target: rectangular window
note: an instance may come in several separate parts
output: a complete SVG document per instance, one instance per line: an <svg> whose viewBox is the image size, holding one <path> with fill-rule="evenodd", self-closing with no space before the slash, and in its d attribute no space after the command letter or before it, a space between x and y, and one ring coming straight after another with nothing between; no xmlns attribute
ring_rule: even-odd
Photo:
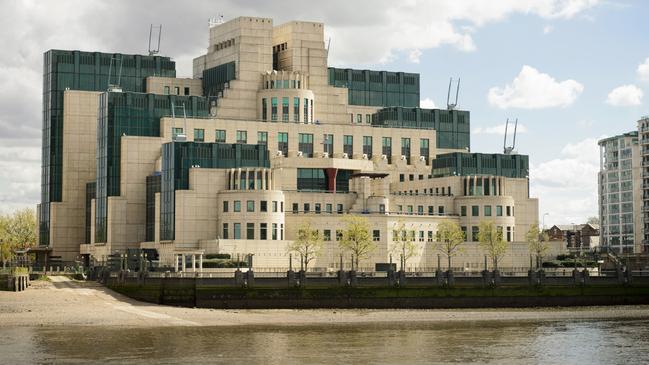
<svg viewBox="0 0 649 365"><path fill-rule="evenodd" d="M310 112L311 114L310 119L311 123L313 123L314 115L314 101L312 100L310 100Z"/></svg>
<svg viewBox="0 0 649 365"><path fill-rule="evenodd" d="M170 87L168 86L164 86L164 95L169 95L170 93Z"/></svg>
<svg viewBox="0 0 649 365"><path fill-rule="evenodd" d="M492 210L490 205L485 205L484 208L484 216L488 217L492 215Z"/></svg>
<svg viewBox="0 0 649 365"><path fill-rule="evenodd" d="M506 206L506 216L511 216L511 208L510 206Z"/></svg>
<svg viewBox="0 0 649 365"><path fill-rule="evenodd" d="M234 203L234 212L241 212L241 201L237 200L235 200Z"/></svg>
<svg viewBox="0 0 649 365"><path fill-rule="evenodd" d="M300 100L300 98L298 97L294 97L294 102L293 119L295 122L299 122L300 112L299 106Z"/></svg>
<svg viewBox="0 0 649 365"><path fill-rule="evenodd" d="M229 239L229 236L228 223L223 223L223 239Z"/></svg>
<svg viewBox="0 0 649 365"><path fill-rule="evenodd" d="M323 152L328 154L330 158L333 157L333 153L334 149L333 148L334 138L333 134L324 134L323 141Z"/></svg>
<svg viewBox="0 0 649 365"><path fill-rule="evenodd" d="M226 143L226 131L224 130L215 130L215 142L220 143Z"/></svg>
<svg viewBox="0 0 649 365"><path fill-rule="evenodd" d="M351 135L344 135L343 140L343 153L347 153L348 157L352 159L353 151L353 136Z"/></svg>
<svg viewBox="0 0 649 365"><path fill-rule="evenodd" d="M424 207L423 205L419 205L418 208L418 215L423 215L424 213Z"/></svg>
<svg viewBox="0 0 649 365"><path fill-rule="evenodd" d="M386 209L386 208L385 204L380 204L379 207L379 213L384 214Z"/></svg>
<svg viewBox="0 0 649 365"><path fill-rule="evenodd" d="M391 143L391 137L382 137L382 154L386 156L389 165L391 163L392 148Z"/></svg>
<svg viewBox="0 0 649 365"><path fill-rule="evenodd" d="M429 242L433 242L434 240L434 238L433 231L427 231L427 241Z"/></svg>
<svg viewBox="0 0 649 365"><path fill-rule="evenodd" d="M288 154L288 133L286 132L278 132L278 151L281 151L283 156L286 157Z"/></svg>
<svg viewBox="0 0 649 365"><path fill-rule="evenodd" d="M506 228L506 240L507 242L511 242L512 241L511 236L512 236L511 227L509 226L507 227Z"/></svg>
<svg viewBox="0 0 649 365"><path fill-rule="evenodd" d="M420 139L420 156L422 156L426 159L425 160L427 164L429 160L429 139L425 139L424 138Z"/></svg>
<svg viewBox="0 0 649 365"><path fill-rule="evenodd" d="M268 132L262 131L258 132L257 133L257 143L260 144L266 145L267 144L268 136Z"/></svg>
<svg viewBox="0 0 649 365"><path fill-rule="evenodd" d="M235 223L233 224L234 228L234 239L241 239L241 224L239 223Z"/></svg>
<svg viewBox="0 0 649 365"><path fill-rule="evenodd" d="M428 215L434 215L434 206L428 206Z"/></svg>
<svg viewBox="0 0 649 365"><path fill-rule="evenodd" d="M461 216L466 216L467 214L467 207L465 206L461 206Z"/></svg>
<svg viewBox="0 0 649 365"><path fill-rule="evenodd" d="M223 212L228 212L228 201L223 201Z"/></svg>
<svg viewBox="0 0 649 365"><path fill-rule="evenodd" d="M357 114L356 122L360 124L361 122L362 124L363 115L361 114Z"/></svg>
<svg viewBox="0 0 649 365"><path fill-rule="evenodd" d="M344 210L343 208L343 204L337 204L337 212L338 214L342 214Z"/></svg>
<svg viewBox="0 0 649 365"><path fill-rule="evenodd" d="M176 139L177 136L185 134L184 133L183 128L172 128L172 138L175 139Z"/></svg>
<svg viewBox="0 0 649 365"><path fill-rule="evenodd" d="M247 212L254 212L255 210L255 201L253 200L248 200L247 203Z"/></svg>
<svg viewBox="0 0 649 365"><path fill-rule="evenodd" d="M292 210L293 214L297 214L299 211L299 207L298 203L293 203L292 206Z"/></svg>
<svg viewBox="0 0 649 365"><path fill-rule="evenodd" d="M324 230L323 231L323 240L326 241L331 241L331 231L330 229L326 229Z"/></svg>
<svg viewBox="0 0 649 365"><path fill-rule="evenodd" d="M413 206L414 205L408 205L407 208L407 213L410 215L412 215L414 211Z"/></svg>
<svg viewBox="0 0 649 365"><path fill-rule="evenodd" d="M267 223L260 223L260 239L263 240L267 240Z"/></svg>
<svg viewBox="0 0 649 365"><path fill-rule="evenodd" d="M260 212L267 212L268 208L267 205L267 201L263 200L261 201L260 202Z"/></svg>
<svg viewBox="0 0 649 365"><path fill-rule="evenodd" d="M380 230L373 230L373 241L377 242L380 241Z"/></svg>
<svg viewBox="0 0 649 365"><path fill-rule="evenodd" d="M304 213L309 213L310 209L310 204L308 203L304 203Z"/></svg>
<svg viewBox="0 0 649 365"><path fill-rule="evenodd" d="M343 237L343 233L342 230L338 229L336 231L336 241L341 241Z"/></svg>
<svg viewBox="0 0 649 365"><path fill-rule="evenodd" d="M366 121L365 119L366 124L371 124L371 114L366 114Z"/></svg>
<svg viewBox="0 0 649 365"><path fill-rule="evenodd" d="M237 130L236 133L236 143L240 143L245 144L247 143L247 131L243 130Z"/></svg>
<svg viewBox="0 0 649 365"><path fill-rule="evenodd" d="M204 129L194 129L194 142L204 142Z"/></svg>
<svg viewBox="0 0 649 365"><path fill-rule="evenodd" d="M314 209L316 214L320 214L321 212L321 204L319 203L315 203L314 205Z"/></svg>
<svg viewBox="0 0 649 365"><path fill-rule="evenodd" d="M423 231L419 231L419 242L424 242L425 238L425 232Z"/></svg>
<svg viewBox="0 0 649 365"><path fill-rule="evenodd" d="M254 223L247 223L246 226L246 231L247 229L246 235L246 239L251 240L253 240L255 235L254 234L255 230Z"/></svg>
<svg viewBox="0 0 649 365"><path fill-rule="evenodd" d="M370 159L372 158L372 137L370 136L363 136L363 154L367 155L367 158Z"/></svg>
<svg viewBox="0 0 649 365"><path fill-rule="evenodd" d="M479 206L472 206L472 216L475 217L479 216Z"/></svg>
<svg viewBox="0 0 649 365"><path fill-rule="evenodd" d="M180 88L178 87L174 87L175 95L180 95Z"/></svg>
<svg viewBox="0 0 649 365"><path fill-rule="evenodd" d="M272 240L277 240L278 238L278 228L277 223L272 223L272 229L271 233L272 237Z"/></svg>
<svg viewBox="0 0 649 365"><path fill-rule="evenodd" d="M313 134L301 133L299 135L299 141L298 148L300 152L302 152L303 156L306 157L313 157Z"/></svg>
<svg viewBox="0 0 649 365"><path fill-rule="evenodd" d="M497 205L496 208L496 216L502 216L503 214L503 209L502 209L503 207L499 205Z"/></svg>
<svg viewBox="0 0 649 365"><path fill-rule="evenodd" d="M283 214L284 210L284 202L282 202L284 201L280 202L280 212L282 212Z"/></svg>
<svg viewBox="0 0 649 365"><path fill-rule="evenodd" d="M471 239L473 242L477 242L478 241L479 227L477 226L472 226L472 234Z"/></svg>
<svg viewBox="0 0 649 365"><path fill-rule="evenodd" d="M444 213L444 206L438 206L438 213L439 215L443 215Z"/></svg>
<svg viewBox="0 0 649 365"><path fill-rule="evenodd" d="M304 115L303 122L306 124L308 124L308 114L309 100L306 98L304 98Z"/></svg>
<svg viewBox="0 0 649 365"><path fill-rule="evenodd" d="M262 120L265 121L267 120L267 100L266 98L262 98Z"/></svg>
<svg viewBox="0 0 649 365"><path fill-rule="evenodd" d="M277 201L272 201L272 212L278 212L278 206Z"/></svg>
<svg viewBox="0 0 649 365"><path fill-rule="evenodd" d="M332 206L333 208L332 204L328 203L325 206L325 212L331 214L332 214L333 210L332 212Z"/></svg>
<svg viewBox="0 0 649 365"><path fill-rule="evenodd" d="M271 121L277 121L278 107L278 102L277 97L272 97L271 100Z"/></svg>
<svg viewBox="0 0 649 365"><path fill-rule="evenodd" d="M190 88L188 87L184 87L184 95L190 95Z"/></svg>
<svg viewBox="0 0 649 365"><path fill-rule="evenodd" d="M410 138L401 138L401 155L405 157L408 164L410 164Z"/></svg>
<svg viewBox="0 0 649 365"><path fill-rule="evenodd" d="M283 97L282 100L282 121L288 121L289 119L289 98L287 97Z"/></svg>

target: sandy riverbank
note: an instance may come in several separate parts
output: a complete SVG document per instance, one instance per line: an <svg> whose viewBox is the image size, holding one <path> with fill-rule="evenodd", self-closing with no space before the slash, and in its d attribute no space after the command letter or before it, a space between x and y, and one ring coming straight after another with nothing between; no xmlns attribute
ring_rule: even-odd
<svg viewBox="0 0 649 365"><path fill-rule="evenodd" d="M24 293L0 292L0 323L5 326L120 326L141 327L164 326L226 326L249 325L299 325L410 322L491 321L515 320L520 321L547 321L567 319L614 319L649 318L649 306L592 307L584 308L505 309L457 310L220 310L177 308L139 302L116 293L96 283L73 281L61 276L51 278L51 282L37 281Z"/></svg>

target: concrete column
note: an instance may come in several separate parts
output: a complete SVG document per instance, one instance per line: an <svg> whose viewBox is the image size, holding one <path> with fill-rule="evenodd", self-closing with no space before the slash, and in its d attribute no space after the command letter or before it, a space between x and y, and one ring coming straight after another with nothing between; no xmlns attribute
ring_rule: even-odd
<svg viewBox="0 0 649 365"><path fill-rule="evenodd" d="M181 268L183 272L186 271L186 258L185 254L182 254L181 259Z"/></svg>
<svg viewBox="0 0 649 365"><path fill-rule="evenodd" d="M192 271L194 271L195 273L196 267L196 255L194 254L192 254Z"/></svg>
<svg viewBox="0 0 649 365"><path fill-rule="evenodd" d="M274 174L272 169L270 170L269 171L269 190L273 190L274 188Z"/></svg>
<svg viewBox="0 0 649 365"><path fill-rule="evenodd" d="M469 193L468 184L468 179L469 178L465 177L463 179L464 189L465 193L466 191L466 195L470 194Z"/></svg>
<svg viewBox="0 0 649 365"><path fill-rule="evenodd" d="M203 254L200 254L199 257L199 272L202 272L203 268Z"/></svg>
<svg viewBox="0 0 649 365"><path fill-rule="evenodd" d="M266 170L264 169L262 169L261 178L261 189L263 190L267 190L266 181Z"/></svg>
<svg viewBox="0 0 649 365"><path fill-rule="evenodd" d="M246 190L250 190L250 169L247 168L245 171L246 173Z"/></svg>
<svg viewBox="0 0 649 365"><path fill-rule="evenodd" d="M174 267L174 271L177 272L178 272L178 256L177 254L173 254Z"/></svg>

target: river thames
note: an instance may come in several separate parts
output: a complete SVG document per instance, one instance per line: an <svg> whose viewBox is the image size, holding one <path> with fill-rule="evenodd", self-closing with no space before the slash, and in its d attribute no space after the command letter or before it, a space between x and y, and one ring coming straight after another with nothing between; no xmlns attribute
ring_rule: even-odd
<svg viewBox="0 0 649 365"><path fill-rule="evenodd" d="M101 362L109 364L137 363L141 364L206 363L287 364L414 364L448 363L569 364L636 364L649 363L649 319L629 320L493 321L445 323L395 323L339 325L205 327L168 327L140 328L91 326L77 327L12 327L0 329L0 364L56 363L89 363Z"/></svg>

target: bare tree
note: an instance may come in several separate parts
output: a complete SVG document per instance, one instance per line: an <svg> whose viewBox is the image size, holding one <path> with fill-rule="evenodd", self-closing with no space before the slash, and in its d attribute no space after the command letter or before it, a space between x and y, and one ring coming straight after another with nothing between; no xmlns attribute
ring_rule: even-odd
<svg viewBox="0 0 649 365"><path fill-rule="evenodd" d="M500 229L495 225L493 221L482 221L479 226L478 239L480 247L484 250L491 259L493 264L494 270L498 270L498 262L505 254L507 250L507 243L503 239L502 229Z"/></svg>
<svg viewBox="0 0 649 365"><path fill-rule="evenodd" d="M451 221L444 221L438 225L437 236L437 249L445 255L447 256L448 262L448 270L451 270L451 258L462 251L462 245L466 239L465 235L462 231L458 223Z"/></svg>
<svg viewBox="0 0 649 365"><path fill-rule="evenodd" d="M526 234L526 239L528 243L530 252L536 256L536 268L539 269L543 257L548 250L549 246L547 242L549 239L548 233L540 231L538 224L533 224L530 228Z"/></svg>
<svg viewBox="0 0 649 365"><path fill-rule="evenodd" d="M376 247L370 235L370 228L369 221L365 218L361 216L351 215L347 215L343 219L346 223L346 227L343 232L342 238L339 242L339 245L342 250L349 251L354 254L355 266L358 270L360 259L368 258L371 253Z"/></svg>
<svg viewBox="0 0 649 365"><path fill-rule="evenodd" d="M321 234L317 229L313 229L309 220L307 220L301 224L297 231L297 239L288 245L288 251L299 254L304 265L304 270L307 271L309 263L317 257L322 249L323 245L323 238Z"/></svg>

